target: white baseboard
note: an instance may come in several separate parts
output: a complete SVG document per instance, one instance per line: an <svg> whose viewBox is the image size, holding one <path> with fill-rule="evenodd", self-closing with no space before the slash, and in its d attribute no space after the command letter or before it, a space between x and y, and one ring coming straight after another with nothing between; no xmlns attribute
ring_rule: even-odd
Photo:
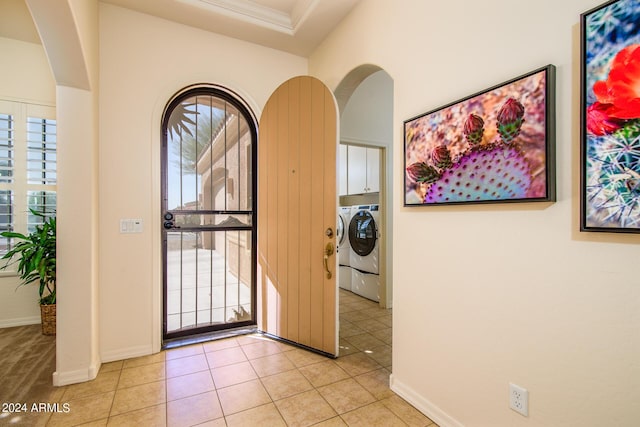
<svg viewBox="0 0 640 427"><path fill-rule="evenodd" d="M397 394L424 414L441 427L464 427L463 424L453 418L427 399L420 395L414 390L405 384L395 378L392 373L390 376L390 388Z"/></svg>
<svg viewBox="0 0 640 427"><path fill-rule="evenodd" d="M0 328L5 328L28 325L39 324L41 323L41 316L31 316L29 317L25 317L9 319L0 319Z"/></svg>
<svg viewBox="0 0 640 427"><path fill-rule="evenodd" d="M57 372L57 371L53 373L53 386L63 386L78 383L89 381L95 379L99 370L99 365L92 365L87 368L72 371L62 372Z"/></svg>
<svg viewBox="0 0 640 427"><path fill-rule="evenodd" d="M131 358L143 356L150 355L154 353L152 345L142 345L128 348L109 351L106 351L101 354L101 359L103 363L123 360Z"/></svg>

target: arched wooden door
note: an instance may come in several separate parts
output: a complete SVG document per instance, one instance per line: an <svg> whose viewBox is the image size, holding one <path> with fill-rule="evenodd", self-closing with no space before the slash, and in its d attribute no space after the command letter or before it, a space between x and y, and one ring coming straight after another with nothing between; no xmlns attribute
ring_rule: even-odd
<svg viewBox="0 0 640 427"><path fill-rule="evenodd" d="M329 89L317 79L306 75L287 80L272 94L265 107L259 123L258 166L258 241L257 276L258 299L261 312L258 319L259 328L269 334L333 355L337 355L338 343L337 323L336 240L337 197L336 192L336 151L338 143L338 117L335 99Z"/></svg>

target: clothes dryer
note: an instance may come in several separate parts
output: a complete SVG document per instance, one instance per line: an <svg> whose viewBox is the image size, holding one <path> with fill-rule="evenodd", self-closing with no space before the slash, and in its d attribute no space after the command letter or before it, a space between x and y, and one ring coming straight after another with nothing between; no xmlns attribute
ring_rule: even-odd
<svg viewBox="0 0 640 427"><path fill-rule="evenodd" d="M344 266L350 266L350 253L351 249L348 234L348 229L351 217L352 206L341 206L338 210L337 239L338 255L339 265Z"/></svg>
<svg viewBox="0 0 640 427"><path fill-rule="evenodd" d="M338 284L340 288L351 291L352 283L352 270L350 266L350 254L351 250L348 235L348 230L351 214L351 206L343 206L338 209L338 218L336 237L338 255L339 267Z"/></svg>
<svg viewBox="0 0 640 427"><path fill-rule="evenodd" d="M367 273L379 274L379 258L380 236L378 224L379 220L379 205L364 205L352 206L351 213L351 217L348 229L348 235L351 248L350 257L350 263L351 267Z"/></svg>

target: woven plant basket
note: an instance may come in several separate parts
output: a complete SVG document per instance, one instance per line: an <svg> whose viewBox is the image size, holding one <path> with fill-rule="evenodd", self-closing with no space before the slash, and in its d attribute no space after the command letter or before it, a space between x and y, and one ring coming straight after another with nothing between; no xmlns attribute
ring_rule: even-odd
<svg viewBox="0 0 640 427"><path fill-rule="evenodd" d="M56 304L51 304L49 305L40 305L41 310L42 332L43 335L56 335Z"/></svg>

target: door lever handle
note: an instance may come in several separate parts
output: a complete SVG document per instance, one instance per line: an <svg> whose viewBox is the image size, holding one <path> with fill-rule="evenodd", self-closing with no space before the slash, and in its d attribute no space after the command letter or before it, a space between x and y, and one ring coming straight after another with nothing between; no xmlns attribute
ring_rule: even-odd
<svg viewBox="0 0 640 427"><path fill-rule="evenodd" d="M175 225L174 221L170 220L166 220L168 221L164 221L163 226L166 230L177 229L181 227L176 225Z"/></svg>
<svg viewBox="0 0 640 427"><path fill-rule="evenodd" d="M328 242L325 247L324 252L324 266L326 273L327 279L331 279L332 278L332 274L329 268L328 262L329 256L333 254L334 252L334 248L332 243Z"/></svg>

